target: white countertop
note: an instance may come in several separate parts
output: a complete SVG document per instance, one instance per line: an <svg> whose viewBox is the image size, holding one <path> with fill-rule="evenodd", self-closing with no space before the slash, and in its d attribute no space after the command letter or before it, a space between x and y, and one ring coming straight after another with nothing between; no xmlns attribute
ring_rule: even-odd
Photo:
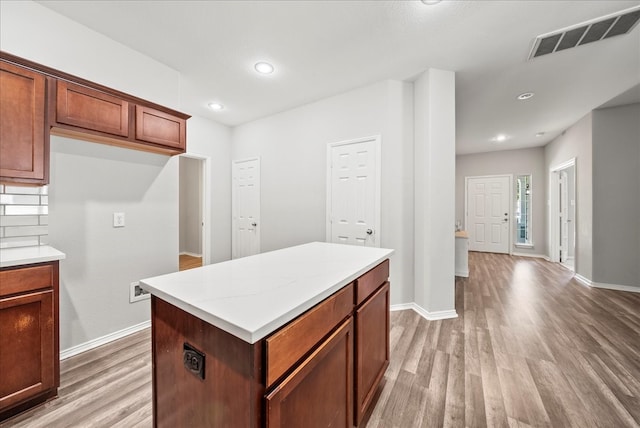
<svg viewBox="0 0 640 428"><path fill-rule="evenodd" d="M307 310L389 257L395 250L315 242L161 276L140 280L142 287L159 298L249 343L255 343Z"/></svg>
<svg viewBox="0 0 640 428"><path fill-rule="evenodd" d="M39 263L65 259L66 255L54 248L49 246L31 246L29 247L7 248L0 249L0 268Z"/></svg>

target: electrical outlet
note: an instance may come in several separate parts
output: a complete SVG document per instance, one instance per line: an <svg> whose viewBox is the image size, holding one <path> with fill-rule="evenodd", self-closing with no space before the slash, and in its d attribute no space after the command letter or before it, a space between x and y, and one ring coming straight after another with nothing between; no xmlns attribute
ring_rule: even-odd
<svg viewBox="0 0 640 428"><path fill-rule="evenodd" d="M142 300L151 298L149 292L143 289L138 281L130 283L130 304Z"/></svg>
<svg viewBox="0 0 640 428"><path fill-rule="evenodd" d="M113 227L124 227L125 225L125 213L121 212L115 212L117 213L113 213Z"/></svg>

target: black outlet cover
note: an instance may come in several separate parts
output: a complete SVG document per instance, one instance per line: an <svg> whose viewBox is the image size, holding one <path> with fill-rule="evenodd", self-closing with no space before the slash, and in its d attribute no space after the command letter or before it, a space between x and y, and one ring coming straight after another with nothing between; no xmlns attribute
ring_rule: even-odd
<svg viewBox="0 0 640 428"><path fill-rule="evenodd" d="M183 348L183 363L185 368L191 373L202 380L206 379L205 378L205 354L199 351L191 345L187 343L184 343Z"/></svg>

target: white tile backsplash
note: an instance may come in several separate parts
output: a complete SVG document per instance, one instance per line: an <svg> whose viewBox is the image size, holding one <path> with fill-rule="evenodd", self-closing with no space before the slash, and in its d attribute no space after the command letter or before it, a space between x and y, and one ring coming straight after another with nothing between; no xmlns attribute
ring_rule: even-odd
<svg viewBox="0 0 640 428"><path fill-rule="evenodd" d="M48 186L37 187L0 185L0 248L7 248L43 245L48 245Z"/></svg>

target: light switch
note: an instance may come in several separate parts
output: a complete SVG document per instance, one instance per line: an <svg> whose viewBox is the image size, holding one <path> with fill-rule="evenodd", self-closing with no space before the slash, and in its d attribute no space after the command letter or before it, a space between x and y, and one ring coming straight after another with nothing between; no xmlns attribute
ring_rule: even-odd
<svg viewBox="0 0 640 428"><path fill-rule="evenodd" d="M119 212L121 213L113 213L113 227L124 227L125 225L125 213Z"/></svg>

